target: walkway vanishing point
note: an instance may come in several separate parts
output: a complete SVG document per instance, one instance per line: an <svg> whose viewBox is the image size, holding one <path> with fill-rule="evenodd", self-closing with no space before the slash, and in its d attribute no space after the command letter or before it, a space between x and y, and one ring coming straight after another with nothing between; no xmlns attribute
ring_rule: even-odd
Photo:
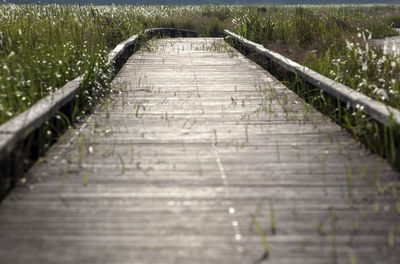
<svg viewBox="0 0 400 264"><path fill-rule="evenodd" d="M114 89L119 91L53 146L46 156L29 171L28 183L15 189L0 206L0 263L161 263L308 263L400 263L400 204L396 203L396 184L389 185L400 176L375 155L371 154L345 131L305 103L267 72L225 44L222 39L179 38L160 40L151 44L151 49L137 52L128 61L114 80Z"/></svg>

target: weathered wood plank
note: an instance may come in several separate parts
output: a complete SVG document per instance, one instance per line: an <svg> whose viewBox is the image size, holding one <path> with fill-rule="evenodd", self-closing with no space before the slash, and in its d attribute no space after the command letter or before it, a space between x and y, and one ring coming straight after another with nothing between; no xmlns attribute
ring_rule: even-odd
<svg viewBox="0 0 400 264"><path fill-rule="evenodd" d="M45 158L30 170L27 183L15 189L0 207L0 258L7 263L226 263L349 263L349 257L354 255L359 263L398 263L400 234L397 230L400 216L397 206L398 174L384 161L369 152L345 131L305 103L268 73L227 46L222 39L166 39L152 43L152 49L138 52L130 58L114 80L116 93L52 147ZM267 237L270 248L269 259L262 259L263 248L260 236L255 227L253 217L257 219ZM275 233L272 228L271 211L275 217ZM390 235L395 241L390 245Z"/></svg>

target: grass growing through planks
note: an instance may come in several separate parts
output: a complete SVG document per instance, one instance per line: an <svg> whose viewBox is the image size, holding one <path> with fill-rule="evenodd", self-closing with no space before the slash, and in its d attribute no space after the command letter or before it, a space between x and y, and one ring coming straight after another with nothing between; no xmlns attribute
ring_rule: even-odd
<svg viewBox="0 0 400 264"><path fill-rule="evenodd" d="M86 188L88 181L89 177L89 173L90 172L86 171L83 179L83 184Z"/></svg>
<svg viewBox="0 0 400 264"><path fill-rule="evenodd" d="M388 246L391 248L395 248L395 237L394 232L392 228L389 228L388 233Z"/></svg>
<svg viewBox="0 0 400 264"><path fill-rule="evenodd" d="M272 203L269 204L270 216L270 224L271 232L272 234L276 234L277 230L276 223L275 215L275 211Z"/></svg>
<svg viewBox="0 0 400 264"><path fill-rule="evenodd" d="M258 233L262 241L264 252L262 259L266 259L269 257L270 251L269 246L266 235L265 234L261 226L255 216L253 216L252 219L252 221L256 230Z"/></svg>
<svg viewBox="0 0 400 264"><path fill-rule="evenodd" d="M280 156L279 143L278 141L275 141L276 151L277 155L277 159L280 160Z"/></svg>
<svg viewBox="0 0 400 264"><path fill-rule="evenodd" d="M321 236L325 236L327 233L326 227L324 222L319 222L317 227L317 231Z"/></svg>
<svg viewBox="0 0 400 264"><path fill-rule="evenodd" d="M354 252L351 252L349 256L349 258L350 264L357 264L357 260L355 255Z"/></svg>
<svg viewBox="0 0 400 264"><path fill-rule="evenodd" d="M117 156L120 162L121 166L121 172L120 176L121 175L125 174L126 170L125 162L123 158L120 153L117 153Z"/></svg>

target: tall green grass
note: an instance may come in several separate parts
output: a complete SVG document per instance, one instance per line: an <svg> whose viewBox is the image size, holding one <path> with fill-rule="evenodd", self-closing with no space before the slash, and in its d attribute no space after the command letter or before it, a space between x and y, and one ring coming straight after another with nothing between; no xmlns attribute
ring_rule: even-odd
<svg viewBox="0 0 400 264"><path fill-rule="evenodd" d="M25 110L41 98L51 93L68 81L80 75L85 75L84 83L94 90L101 90L108 77L109 71L107 67L107 50L127 35L122 28L118 28L116 19L112 19L110 15L103 14L98 10L91 7L86 7L31 5L0 5L0 30L0 123Z"/></svg>

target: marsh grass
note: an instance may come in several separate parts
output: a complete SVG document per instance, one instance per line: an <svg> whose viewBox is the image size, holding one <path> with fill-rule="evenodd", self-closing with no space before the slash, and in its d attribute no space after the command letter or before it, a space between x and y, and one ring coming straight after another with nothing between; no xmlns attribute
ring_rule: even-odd
<svg viewBox="0 0 400 264"><path fill-rule="evenodd" d="M357 264L357 260L355 255L354 252L351 252L349 256L349 258L350 264Z"/></svg>
<svg viewBox="0 0 400 264"><path fill-rule="evenodd" d="M0 61L2 65L0 72L0 123L5 121L28 108L41 98L53 92L67 82L80 75L84 76L82 96L85 96L85 105L92 105L100 96L104 95L104 86L109 78L110 72L107 65L107 50L123 38L122 33L119 38L111 36L118 33L105 25L106 16L101 18L99 11L91 7L52 6L38 5L8 5L2 4L0 8L2 15L0 19ZM80 114L81 108L75 114Z"/></svg>

